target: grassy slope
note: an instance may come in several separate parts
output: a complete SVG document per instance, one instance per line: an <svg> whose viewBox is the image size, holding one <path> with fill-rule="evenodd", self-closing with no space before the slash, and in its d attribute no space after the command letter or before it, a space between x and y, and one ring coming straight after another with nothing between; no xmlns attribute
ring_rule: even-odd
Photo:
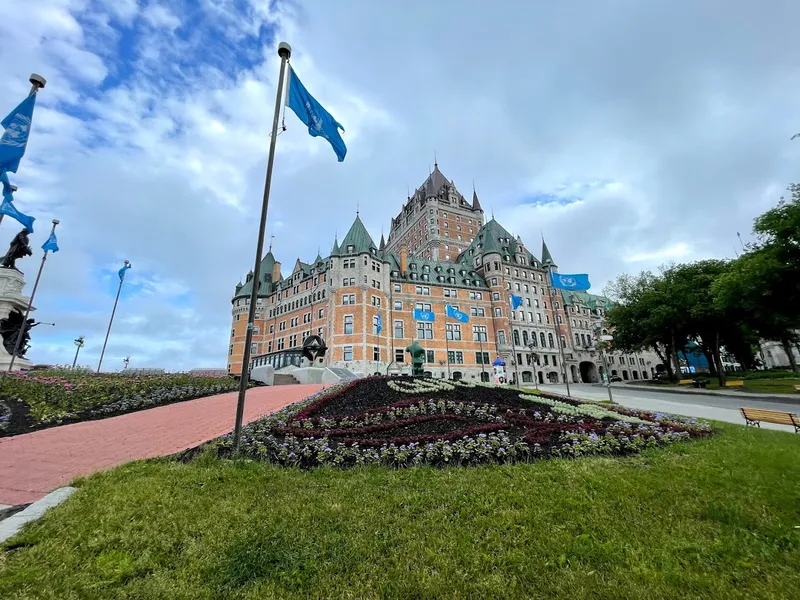
<svg viewBox="0 0 800 600"><path fill-rule="evenodd" d="M17 598L325 598L522 598L527 597L600 598L787 598L800 596L800 457L800 436L721 424L717 437L623 459L599 458L477 469L384 469L295 471L252 463L231 464L206 457L191 465L165 462L134 463L86 480L78 494L14 540L14 548L0 555L0 598Z"/></svg>

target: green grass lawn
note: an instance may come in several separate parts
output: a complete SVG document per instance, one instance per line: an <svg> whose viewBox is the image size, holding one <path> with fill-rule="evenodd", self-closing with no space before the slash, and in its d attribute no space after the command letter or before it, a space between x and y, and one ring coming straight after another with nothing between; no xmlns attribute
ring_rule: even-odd
<svg viewBox="0 0 800 600"><path fill-rule="evenodd" d="M0 598L128 598L132 599L305 598L621 598L784 599L800 597L800 435L720 424L715 438L651 450L630 458L596 458L477 468L387 470L383 468L297 471L256 463L232 463L205 456L190 464L162 461L132 463L81 482L79 492L7 544L0 556Z"/></svg>

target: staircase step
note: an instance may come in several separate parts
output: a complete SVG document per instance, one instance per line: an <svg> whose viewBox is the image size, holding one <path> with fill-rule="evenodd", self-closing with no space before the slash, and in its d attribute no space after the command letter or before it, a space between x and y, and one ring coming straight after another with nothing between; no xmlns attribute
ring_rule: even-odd
<svg viewBox="0 0 800 600"><path fill-rule="evenodd" d="M299 381L293 376L289 374L275 374L274 377L273 385L298 385Z"/></svg>

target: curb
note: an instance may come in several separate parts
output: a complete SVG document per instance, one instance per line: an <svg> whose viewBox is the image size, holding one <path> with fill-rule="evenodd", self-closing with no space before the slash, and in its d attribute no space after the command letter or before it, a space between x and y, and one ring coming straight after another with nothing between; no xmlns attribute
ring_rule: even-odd
<svg viewBox="0 0 800 600"><path fill-rule="evenodd" d="M63 487L57 489L36 501L20 512L12 515L0 522L0 543L3 543L18 533L25 524L38 519L49 509L56 506L64 501L78 489L74 487Z"/></svg>
<svg viewBox="0 0 800 600"><path fill-rule="evenodd" d="M796 399L791 397L770 395L754 392L719 393L718 391L698 389L696 392L693 387L691 391L678 389L671 387L660 388L655 386L649 387L638 385L630 385L624 384L619 388L612 387L612 391L615 389L627 389L649 391L678 394L686 396L702 395L734 399L747 398L751 400L760 400L795 405L800 405L800 395ZM594 384L594 387L600 387L605 389L605 384Z"/></svg>

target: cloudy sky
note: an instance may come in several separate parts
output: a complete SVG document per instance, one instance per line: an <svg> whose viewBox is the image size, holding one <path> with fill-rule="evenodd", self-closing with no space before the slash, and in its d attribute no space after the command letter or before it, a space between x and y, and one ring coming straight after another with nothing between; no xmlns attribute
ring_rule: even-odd
<svg viewBox="0 0 800 600"><path fill-rule="evenodd" d="M37 295L37 318L57 324L35 328L29 356L36 362L71 363L76 335L88 337L79 363L96 365L124 258L132 261L103 366L118 370L127 354L132 366L225 367L233 286L252 266L278 67L277 42L287 40L293 47L292 64L308 89L346 127L347 159L339 164L326 142L309 137L292 113L286 115L287 131L279 136L268 228L286 272L298 256L308 260L330 249L335 231L345 234L359 204L362 218L376 239L405 199L407 187L423 183L436 153L441 170L467 195L474 181L484 209L535 248L542 231L562 272L589 272L597 292L616 274L655 268L666 261L733 256L739 230L747 242L753 217L776 203L787 183L799 180L800 142L788 140L800 127L800 41L795 30L800 14L796 1L590 0L555 2L520 0L289 1L243 0L0 0L0 113L7 113L27 94L29 73L42 73L49 82L38 99L28 151L15 177L17 208L38 218L32 242L37 254L18 263L32 286L50 220L58 217L61 251L49 259ZM7 217L0 227L3 248L20 227Z"/></svg>

